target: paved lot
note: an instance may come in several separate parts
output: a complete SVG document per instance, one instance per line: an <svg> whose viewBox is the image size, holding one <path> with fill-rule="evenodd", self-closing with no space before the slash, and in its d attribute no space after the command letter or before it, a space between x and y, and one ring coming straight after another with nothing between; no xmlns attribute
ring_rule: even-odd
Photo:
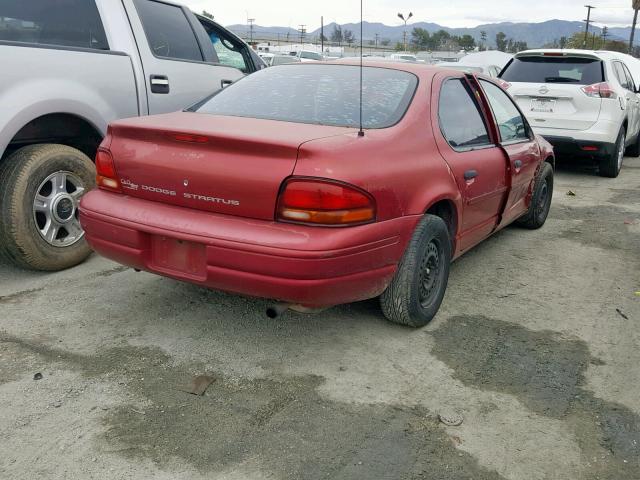
<svg viewBox="0 0 640 480"><path fill-rule="evenodd" d="M619 180L600 179L587 169L565 167L557 174L554 205L547 225L536 233L510 227L454 263L444 306L434 322L420 331L401 328L384 322L374 301L339 307L315 316L291 314L271 321L263 315L266 302L217 293L123 268L97 257L72 270L55 274L26 273L0 264L0 479L109 479L132 478L177 479L487 479L640 479L640 297L633 293L640 290L640 160L628 160ZM202 398L178 389L200 373L217 377ZM448 428L437 421L438 412L463 414L464 423Z"/></svg>

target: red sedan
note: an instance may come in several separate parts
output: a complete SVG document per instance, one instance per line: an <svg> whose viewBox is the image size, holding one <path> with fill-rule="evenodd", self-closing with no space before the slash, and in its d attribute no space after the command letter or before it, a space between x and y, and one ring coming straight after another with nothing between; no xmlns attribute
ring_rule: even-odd
<svg viewBox="0 0 640 480"><path fill-rule="evenodd" d="M119 121L111 125L96 158L98 188L82 198L80 219L90 245L100 254L131 267L220 290L271 299L296 307L319 308L380 296L383 313L391 322L422 327L436 315L445 294L450 262L498 230L514 222L529 228L540 228L546 220L552 198L554 157L550 144L534 134L513 100L491 80L417 64L365 63L363 71L362 131L360 131L360 69L355 63L298 64L270 68L248 76L184 112Z"/></svg>

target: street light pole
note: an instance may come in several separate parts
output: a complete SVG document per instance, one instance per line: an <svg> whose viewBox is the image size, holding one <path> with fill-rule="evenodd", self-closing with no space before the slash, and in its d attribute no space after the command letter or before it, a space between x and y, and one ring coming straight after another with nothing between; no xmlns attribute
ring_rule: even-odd
<svg viewBox="0 0 640 480"><path fill-rule="evenodd" d="M407 30L406 32L407 23L412 16L414 15L410 11L406 18L405 17L402 13L398 13L398 15L397 16L403 20L404 24L403 38L404 40L404 50L406 53L407 49Z"/></svg>

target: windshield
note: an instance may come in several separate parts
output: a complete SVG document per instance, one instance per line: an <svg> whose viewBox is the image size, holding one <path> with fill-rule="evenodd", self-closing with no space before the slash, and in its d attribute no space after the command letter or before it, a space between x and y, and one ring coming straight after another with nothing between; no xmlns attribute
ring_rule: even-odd
<svg viewBox="0 0 640 480"><path fill-rule="evenodd" d="M598 59L575 57L558 57L537 56L516 58L510 63L500 77L508 82L547 83L557 83L583 85L590 85L604 81L602 62Z"/></svg>
<svg viewBox="0 0 640 480"><path fill-rule="evenodd" d="M299 64L274 67L253 74L224 89L195 107L195 111L202 113L267 119L291 122L350 127L357 127L359 123L359 85L360 71L358 66L311 64ZM384 68L364 67L363 72L363 127L368 128L385 128L393 125L401 119L410 104L418 82L417 76L407 72Z"/></svg>

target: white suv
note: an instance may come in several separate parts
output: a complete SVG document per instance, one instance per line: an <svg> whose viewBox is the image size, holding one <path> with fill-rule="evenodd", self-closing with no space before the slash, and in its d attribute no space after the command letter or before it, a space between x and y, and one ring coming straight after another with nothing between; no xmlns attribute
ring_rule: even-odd
<svg viewBox="0 0 640 480"><path fill-rule="evenodd" d="M625 153L631 156L640 156L640 100L632 77L622 57L615 52L598 51L545 49L519 52L509 63L500 74L504 86L514 98L527 117L535 132L541 135L553 145L557 154L565 154L596 159L600 166L600 175L608 177L618 177Z"/></svg>

